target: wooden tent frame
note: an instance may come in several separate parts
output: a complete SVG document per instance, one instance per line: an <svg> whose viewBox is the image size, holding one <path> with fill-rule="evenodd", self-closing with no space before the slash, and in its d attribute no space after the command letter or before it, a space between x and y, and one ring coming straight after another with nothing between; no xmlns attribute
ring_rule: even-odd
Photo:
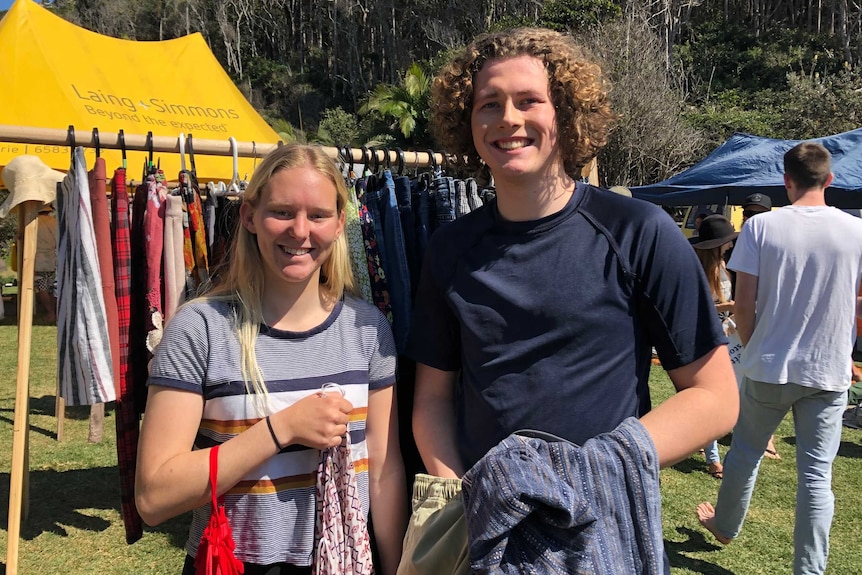
<svg viewBox="0 0 862 575"><path fill-rule="evenodd" d="M18 575L19 541L22 521L26 521L29 509L29 383L31 344L33 320L36 241L38 230L38 211L41 206L39 201L28 201L18 205L18 245L24 248L19 250L18 283L18 327L17 374L13 427L13 443L11 464L7 537L6 575ZM0 142L45 145L74 145L90 148L102 148L184 154L184 136L174 137L126 134L122 139L118 133L40 128L5 125L0 125ZM228 140L194 139L194 154L231 157L235 154L247 158L264 156L281 144L257 144L253 142L232 142ZM443 152L421 151L403 151L404 157L397 151L378 148L372 150L373 160L383 165L397 165L400 160L407 166L426 167L432 165L446 165L449 159ZM591 184L598 185L597 163L595 159L582 170L582 176L589 179ZM64 403L58 392L56 403L58 422L57 439L62 440ZM353 161L362 164L367 158L364 149L347 148ZM343 157L343 151L335 147L323 147L327 154L335 160Z"/></svg>

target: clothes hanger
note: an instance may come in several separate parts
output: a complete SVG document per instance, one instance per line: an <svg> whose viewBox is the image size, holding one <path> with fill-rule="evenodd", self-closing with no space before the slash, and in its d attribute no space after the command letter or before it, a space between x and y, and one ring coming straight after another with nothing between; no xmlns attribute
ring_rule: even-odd
<svg viewBox="0 0 862 575"><path fill-rule="evenodd" d="M349 145L345 145L342 150L342 154L348 167L347 176L349 180L349 185L352 186L356 178L354 167L353 150Z"/></svg>
<svg viewBox="0 0 862 575"><path fill-rule="evenodd" d="M429 165L432 169L432 171L436 172L438 167L438 162L437 164L436 156L434 151L428 148L427 152L429 156Z"/></svg>
<svg viewBox="0 0 862 575"><path fill-rule="evenodd" d="M95 154L97 159L100 158L101 150L99 132L97 127L92 128L92 136L94 141L95 149Z"/></svg>
<svg viewBox="0 0 862 575"><path fill-rule="evenodd" d="M344 172L346 167L346 161L343 154L343 146L337 143L334 146L336 150L336 155L335 159L337 167L340 173L344 176Z"/></svg>
<svg viewBox="0 0 862 575"><path fill-rule="evenodd" d="M369 150L367 146L363 145L361 147L362 158L361 159L363 166L362 175L364 176L369 170L370 159L369 156Z"/></svg>
<svg viewBox="0 0 862 575"><path fill-rule="evenodd" d="M73 125L69 124L67 132L67 137L71 149L70 160L74 163L74 156L76 145L75 129Z"/></svg>
<svg viewBox="0 0 862 575"><path fill-rule="evenodd" d="M181 172L186 172L185 145L185 133L180 133L178 137L178 143L180 159Z"/></svg>
<svg viewBox="0 0 862 575"><path fill-rule="evenodd" d="M122 157L122 168L125 170L127 166L127 153L125 139L124 130L119 128L118 134L118 138L120 145Z"/></svg>
<svg viewBox="0 0 862 575"><path fill-rule="evenodd" d="M375 174L378 172L379 166L379 162L377 156L377 147L373 146L369 146L369 165L372 173Z"/></svg>
<svg viewBox="0 0 862 575"><path fill-rule="evenodd" d="M414 164L413 169L414 173L414 177L419 177L419 152L413 151L415 152L411 152L414 154Z"/></svg>
<svg viewBox="0 0 862 575"><path fill-rule="evenodd" d="M232 180L228 187L228 193L240 195L241 193L238 170L238 152L237 141L232 135L229 139L231 147L233 165Z"/></svg>
<svg viewBox="0 0 862 575"><path fill-rule="evenodd" d="M152 131L148 131L146 138L146 145L148 153L148 158L144 162L144 168L143 173L142 180L146 180L147 175L153 174L155 173L153 161L153 135Z"/></svg>
<svg viewBox="0 0 862 575"><path fill-rule="evenodd" d="M384 146L382 149L384 154L383 163L384 171L389 170L391 173L391 165L390 152L389 148Z"/></svg>
<svg viewBox="0 0 862 575"><path fill-rule="evenodd" d="M339 155L345 167L348 171L348 175L353 169L353 164L352 151L349 146L346 145L341 147L339 151Z"/></svg>
<svg viewBox="0 0 862 575"><path fill-rule="evenodd" d="M196 170L194 154L193 147L193 137L191 133L188 135L187 142L188 150L191 169L190 172L192 176L196 178Z"/></svg>
<svg viewBox="0 0 862 575"><path fill-rule="evenodd" d="M435 154L432 149L427 149L426 152L429 158L429 170L423 172L419 175L419 179L424 182L429 188L434 178L440 174ZM418 163L418 152L417 154L417 165Z"/></svg>
<svg viewBox="0 0 862 575"><path fill-rule="evenodd" d="M396 151L398 162L398 168L397 172L399 176L403 176L405 167L405 153L400 147L396 147Z"/></svg>

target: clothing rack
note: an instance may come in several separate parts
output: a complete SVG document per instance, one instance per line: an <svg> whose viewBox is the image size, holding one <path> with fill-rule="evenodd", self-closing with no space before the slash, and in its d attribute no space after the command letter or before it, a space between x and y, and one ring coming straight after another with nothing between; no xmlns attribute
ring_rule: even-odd
<svg viewBox="0 0 862 575"><path fill-rule="evenodd" d="M22 519L26 520L29 509L28 435L29 431L29 370L33 319L36 240L38 229L39 201L26 201L18 206L18 225L17 238L21 260L18 267L18 326L17 377L13 426L13 443L10 479L6 575L18 575L18 553ZM0 124L0 142L41 145L48 145L185 154L185 136L181 134L175 137L133 134L78 130L71 126L66 130ZM385 166L420 167L455 165L454 157L443 152L390 150L386 148L324 147L325 152L334 160ZM265 155L282 144L272 143L238 142L232 138L224 140L194 139L194 153L214 156L256 158ZM582 177L589 179L590 183L598 185L597 167L595 159L582 170ZM58 392L58 418L63 404ZM58 441L62 432L58 426Z"/></svg>
<svg viewBox="0 0 862 575"><path fill-rule="evenodd" d="M30 358L33 320L35 259L39 201L28 201L18 205L18 243L22 260L18 268L18 319L19 331L17 357L17 377L13 426L13 441L10 479L6 575L17 575L19 543L22 521L27 519L29 508L29 478L28 459ZM0 125L0 142L41 145L73 146L179 154L184 152L184 136L172 137L135 134L125 134L73 129L68 130L6 125ZM442 152L422 151L395 151L380 149L362 149L323 147L332 160L347 160L362 164L370 160L381 165L397 165L399 161L411 167L426 167L434 165L445 165L452 159ZM194 139L194 154L230 157L261 157L278 147L279 143L233 142L229 140Z"/></svg>

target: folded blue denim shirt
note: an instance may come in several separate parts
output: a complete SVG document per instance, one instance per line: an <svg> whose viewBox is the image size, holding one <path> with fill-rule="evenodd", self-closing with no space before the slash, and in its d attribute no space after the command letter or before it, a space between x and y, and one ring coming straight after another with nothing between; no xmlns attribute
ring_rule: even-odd
<svg viewBox="0 0 862 575"><path fill-rule="evenodd" d="M670 573L663 547L658 455L652 439L639 421L632 417L622 422L614 431L591 438L581 447L559 438L538 432L525 431L513 433L485 455L463 477L462 493L469 539L469 558L474 574L519 574L548 575L571 574L620 575Z"/></svg>

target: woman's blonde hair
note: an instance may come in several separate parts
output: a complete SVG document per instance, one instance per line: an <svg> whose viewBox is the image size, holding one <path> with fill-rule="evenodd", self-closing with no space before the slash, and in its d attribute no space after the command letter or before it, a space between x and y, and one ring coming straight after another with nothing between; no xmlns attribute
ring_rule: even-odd
<svg viewBox="0 0 862 575"><path fill-rule="evenodd" d="M607 144L611 127L617 118L611 108L609 96L610 86L601 69L571 37L551 30L539 28L518 28L479 36L446 64L433 81L431 101L431 128L439 143L450 153L466 158L468 166L474 169L481 167L482 162L472 140L471 117L475 76L488 60L529 55L542 61L548 73L550 93L556 112L560 151L566 172L573 178L579 178L582 168Z"/></svg>
<svg viewBox="0 0 862 575"><path fill-rule="evenodd" d="M256 237L238 221L230 249L228 267L204 298L233 302L235 327L241 350L241 370L247 391L255 394L255 401L262 413L266 412L268 393L256 358L255 344L263 318L262 311L262 299L264 291L264 267ZM289 144L278 148L267 155L253 173L251 180L242 195L241 201L255 210L259 207L262 194L274 174L280 171L303 167L312 167L332 182L337 192L337 211L339 216L344 214L348 201L348 193L344 180L335 163L320 146ZM336 302L346 293L355 293L355 287L349 256L346 234L342 233L336 238L329 258L322 264L320 278L321 297L330 305Z"/></svg>

